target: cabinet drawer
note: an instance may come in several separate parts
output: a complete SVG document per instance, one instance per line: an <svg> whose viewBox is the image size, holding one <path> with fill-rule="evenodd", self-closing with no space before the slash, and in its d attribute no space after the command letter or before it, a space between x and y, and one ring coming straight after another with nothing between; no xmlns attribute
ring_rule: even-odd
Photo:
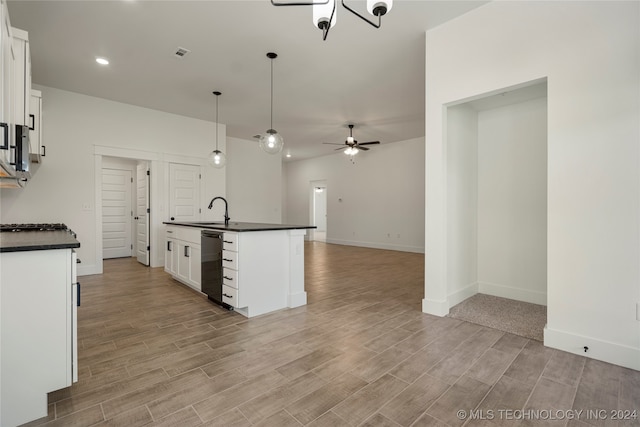
<svg viewBox="0 0 640 427"><path fill-rule="evenodd" d="M237 240L238 234L234 233L225 232L223 238L223 249L237 252L238 250L238 238Z"/></svg>
<svg viewBox="0 0 640 427"><path fill-rule="evenodd" d="M222 261L223 267L229 268L231 269L238 270L238 253L233 251L223 250L222 255Z"/></svg>
<svg viewBox="0 0 640 427"><path fill-rule="evenodd" d="M223 302L237 308L238 306L239 308L238 301L238 290L234 288L224 285L223 284L222 294L222 298Z"/></svg>
<svg viewBox="0 0 640 427"><path fill-rule="evenodd" d="M223 268L223 285L225 285L238 289L238 273L236 270L229 268Z"/></svg>

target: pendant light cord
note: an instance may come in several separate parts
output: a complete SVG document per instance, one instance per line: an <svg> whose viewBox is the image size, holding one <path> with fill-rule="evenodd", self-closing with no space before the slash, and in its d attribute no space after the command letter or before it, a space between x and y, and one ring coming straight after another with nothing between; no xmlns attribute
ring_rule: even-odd
<svg viewBox="0 0 640 427"><path fill-rule="evenodd" d="M216 125L215 128L216 136L215 134L216 142L216 151L220 151L218 149L218 101L219 95L216 94L216 117L215 121Z"/></svg>
<svg viewBox="0 0 640 427"><path fill-rule="evenodd" d="M271 110L270 125L270 129L273 129L273 59L272 57L270 61L271 63Z"/></svg>

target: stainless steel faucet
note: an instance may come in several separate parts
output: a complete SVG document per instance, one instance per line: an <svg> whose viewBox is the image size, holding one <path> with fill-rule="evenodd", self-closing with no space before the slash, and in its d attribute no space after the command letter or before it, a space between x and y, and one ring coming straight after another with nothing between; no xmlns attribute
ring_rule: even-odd
<svg viewBox="0 0 640 427"><path fill-rule="evenodd" d="M224 212L225 225L228 225L230 219L228 213L228 204L227 200L224 197L218 196L212 199L208 207L208 209L212 209L213 204L215 200L220 199L225 202L225 214Z"/></svg>

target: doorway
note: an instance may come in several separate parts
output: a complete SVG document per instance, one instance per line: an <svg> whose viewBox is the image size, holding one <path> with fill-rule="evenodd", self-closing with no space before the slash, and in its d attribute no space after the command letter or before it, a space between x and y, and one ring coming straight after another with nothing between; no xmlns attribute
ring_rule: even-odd
<svg viewBox="0 0 640 427"><path fill-rule="evenodd" d="M449 309L463 302L471 304L477 294L481 294L537 305L543 310L547 299L547 85L545 80L513 88L506 88L483 97L447 105L446 118L447 144L446 148L447 188L447 289ZM484 313L494 321L501 315L497 312Z"/></svg>
<svg viewBox="0 0 640 427"><path fill-rule="evenodd" d="M315 181L311 183L311 224L318 227L312 231L311 240L323 242L327 242L327 186L325 181Z"/></svg>
<svg viewBox="0 0 640 427"><path fill-rule="evenodd" d="M135 256L140 263L146 266L150 266L150 258L149 229L150 225L149 216L150 187L149 180L149 167L148 162L133 159L106 156L102 158L101 180L102 254L102 259L129 257Z"/></svg>

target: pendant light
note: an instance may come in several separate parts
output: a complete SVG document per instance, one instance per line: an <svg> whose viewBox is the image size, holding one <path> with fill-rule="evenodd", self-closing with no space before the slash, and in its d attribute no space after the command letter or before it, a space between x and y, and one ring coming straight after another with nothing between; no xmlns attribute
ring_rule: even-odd
<svg viewBox="0 0 640 427"><path fill-rule="evenodd" d="M270 154L276 154L281 152L284 144L281 136L273 127L273 59L277 58L277 53L270 52L266 55L271 61L271 111L270 128L264 134L260 136L259 145L262 150Z"/></svg>
<svg viewBox="0 0 640 427"><path fill-rule="evenodd" d="M216 144L215 149L209 154L208 159L209 164L215 168L221 169L225 166L226 162L226 157L223 152L218 149L218 99L221 94L222 93L218 91L214 91L213 93L216 97L216 106L215 129L215 138Z"/></svg>
<svg viewBox="0 0 640 427"><path fill-rule="evenodd" d="M277 6L312 6L313 10L313 24L323 32L323 40L326 40L329 30L336 24L336 5L338 0L307 0L291 1L271 0L272 5ZM345 0L341 0L342 6L350 12L365 22L376 28L380 28L383 16L393 8L393 0L366 0L366 10L375 18L372 20L346 4Z"/></svg>

